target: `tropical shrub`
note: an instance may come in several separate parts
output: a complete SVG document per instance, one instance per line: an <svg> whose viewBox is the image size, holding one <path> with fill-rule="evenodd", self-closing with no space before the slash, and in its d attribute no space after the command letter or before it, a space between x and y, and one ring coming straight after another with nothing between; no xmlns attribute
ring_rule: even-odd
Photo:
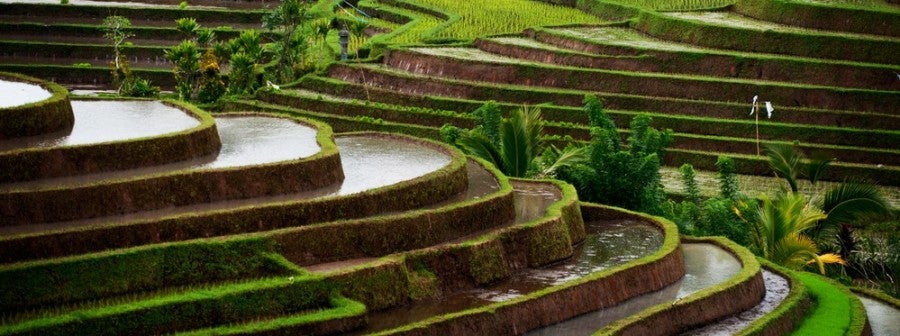
<svg viewBox="0 0 900 336"><path fill-rule="evenodd" d="M702 200L692 165L686 164L681 167L682 180L685 187L686 199L679 204L669 201L668 212L664 215L673 220L683 233L698 236L724 236L744 246L750 246L750 238L748 230L748 221L754 221L757 206L757 202L741 193L736 174L735 162L730 157L720 156L717 161L720 192L718 196Z"/></svg>
<svg viewBox="0 0 900 336"><path fill-rule="evenodd" d="M127 18L120 16L110 16L104 19L103 24L104 37L110 40L112 44L114 52L114 59L111 65L112 83L117 89L117 93L122 96L143 97L152 97L158 95L160 88L152 85L149 80L142 79L132 73L128 64L127 57L122 51L122 47L130 45L127 39L134 35L129 30L131 23Z"/></svg>
<svg viewBox="0 0 900 336"><path fill-rule="evenodd" d="M670 144L673 136L671 130L660 131L651 127L652 119L644 115L638 115L631 122L631 134L628 139L627 149L619 136L613 121L604 110L602 101L594 95L586 95L584 109L589 118L591 141L588 147L588 158L586 162L558 169L556 176L574 185L578 191L580 199L587 201L613 205L635 210L658 214L662 213L665 196L660 180L659 170L664 148Z"/></svg>
<svg viewBox="0 0 900 336"><path fill-rule="evenodd" d="M275 43L277 58L275 73L277 79L283 82L289 82L295 77L295 65L303 64L308 48L308 40L310 32L305 26L309 24L311 19L308 14L308 5L306 1L300 0L286 0L264 17L263 27L271 31L277 31L282 38Z"/></svg>
<svg viewBox="0 0 900 336"><path fill-rule="evenodd" d="M524 177L536 171L535 160L542 147L541 135L543 124L539 109L524 107L511 113L509 118L502 118L498 106L495 102L488 102L473 113L480 119L480 125L471 130L461 130L452 126L444 126L442 132L446 141L460 148L466 153L483 159L495 165L500 171L509 176L518 177Z"/></svg>
<svg viewBox="0 0 900 336"><path fill-rule="evenodd" d="M816 222L827 217L824 212L810 205L802 194L780 191L774 199L762 194L762 203L758 211L758 220L750 223L752 248L763 257L782 266L794 269L800 269L809 264L814 263L818 265L820 272L824 274L824 263L845 263L838 255L829 253L822 255L818 255L818 247L812 239L805 235L804 231L814 226Z"/></svg>
<svg viewBox="0 0 900 336"><path fill-rule="evenodd" d="M180 99L188 101L193 99L196 88L200 66L201 53L195 41L191 40L184 40L179 44L165 51L165 56L174 66L173 71L176 83L176 90Z"/></svg>

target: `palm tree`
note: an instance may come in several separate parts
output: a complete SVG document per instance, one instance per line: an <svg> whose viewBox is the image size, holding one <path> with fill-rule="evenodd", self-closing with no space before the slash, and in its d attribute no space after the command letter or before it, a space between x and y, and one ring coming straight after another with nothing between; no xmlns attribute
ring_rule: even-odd
<svg viewBox="0 0 900 336"><path fill-rule="evenodd" d="M498 132L499 138L494 142L487 134L493 133L482 128L476 129L461 135L457 142L467 153L483 159L492 163L506 175L516 177L524 177L533 166L533 162L540 150L542 145L541 135L543 126L543 122L539 109L525 107L511 113L509 118L500 121Z"/></svg>
<svg viewBox="0 0 900 336"><path fill-rule="evenodd" d="M761 195L762 203L758 211L758 220L751 224L751 235L752 247L763 257L777 264L794 269L799 269L809 264L815 263L824 275L824 263L845 263L838 255L830 253L819 255L816 243L804 233L809 229L815 227L817 222L828 217L823 211L812 206L807 202L804 196L798 193L791 193L779 192L774 201L765 195Z"/></svg>

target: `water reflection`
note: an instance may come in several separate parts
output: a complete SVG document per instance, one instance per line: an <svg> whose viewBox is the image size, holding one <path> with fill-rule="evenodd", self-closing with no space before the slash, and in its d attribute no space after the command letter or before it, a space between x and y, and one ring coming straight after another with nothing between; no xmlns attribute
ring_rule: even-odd
<svg viewBox="0 0 900 336"><path fill-rule="evenodd" d="M50 92L39 85L27 83L11 81L0 79L0 104L0 108L5 108L23 105L40 101L50 98L52 96Z"/></svg>
<svg viewBox="0 0 900 336"><path fill-rule="evenodd" d="M527 335L589 335L613 322L631 315L658 304L675 301L707 287L715 285L732 277L741 269L741 264L732 254L715 245L706 243L682 244L685 266L685 276L681 280L658 291L633 298L615 306L586 314L546 327L529 332Z"/></svg>
<svg viewBox="0 0 900 336"><path fill-rule="evenodd" d="M439 299L418 301L406 306L370 314L368 327L359 333L369 333L396 327L415 322L434 316L463 310L508 300L551 286L560 284L652 253L659 249L663 240L663 235L657 228L631 221L623 221L614 223L587 223L588 234L583 244L577 247L575 255L567 261L548 267L539 269L529 269L516 274L504 281L489 287L460 292Z"/></svg>
<svg viewBox="0 0 900 336"><path fill-rule="evenodd" d="M874 336L893 336L900 335L900 309L888 305L880 301L863 296L857 295L865 307L866 311L872 330Z"/></svg>
<svg viewBox="0 0 900 336"><path fill-rule="evenodd" d="M46 147L80 145L117 141L147 137L182 131L198 126L201 122L180 109L165 104L159 101L71 101L75 120L73 128L68 135L51 135L20 138L10 140L0 141L0 151L31 147Z"/></svg>

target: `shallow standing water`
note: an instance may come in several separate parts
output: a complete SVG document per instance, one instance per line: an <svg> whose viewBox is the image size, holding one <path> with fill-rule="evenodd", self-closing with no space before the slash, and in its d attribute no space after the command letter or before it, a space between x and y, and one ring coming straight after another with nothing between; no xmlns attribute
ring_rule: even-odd
<svg viewBox="0 0 900 336"><path fill-rule="evenodd" d="M49 98L53 95L50 92L39 85L28 83L12 81L0 79L0 108L8 108L32 103L44 100Z"/></svg>
<svg viewBox="0 0 900 336"><path fill-rule="evenodd" d="M416 178L442 168L450 163L450 157L443 152L415 141L399 138L366 135L336 136L335 141L339 147L345 178L342 184L306 192L282 195L206 203L141 212L124 215L65 222L7 227L0 227L0 236L52 230L73 229L96 225L100 226L156 219L164 217L191 214L199 215L214 211L223 211L241 208L257 207L268 204L306 200L312 198L356 193Z"/></svg>
<svg viewBox="0 0 900 336"><path fill-rule="evenodd" d="M222 146L215 161L197 166L197 168L210 169L252 165L291 160L308 157L319 152L320 148L316 140L317 130L311 127L303 125L288 119L258 116L222 116L215 118Z"/></svg>
<svg viewBox="0 0 900 336"><path fill-rule="evenodd" d="M159 101L71 101L75 123L69 135L51 135L20 138L10 140L0 141L0 151L29 147L46 147L80 145L126 140L154 136L186 130L200 125L200 121L180 109L165 104Z"/></svg>
<svg viewBox="0 0 900 336"><path fill-rule="evenodd" d="M762 317L777 308L790 292L790 285L787 279L770 271L763 269L762 274L766 289L765 295L763 299L759 304L748 310L732 316L725 319L685 333L682 335L722 335L720 336L732 335L742 330L748 326L754 321Z"/></svg>
<svg viewBox="0 0 900 336"><path fill-rule="evenodd" d="M11 190L38 190L44 188L70 188L94 183L104 180L140 178L188 169L204 170L271 163L281 161L299 159L313 155L321 151L316 138L317 130L303 124L285 118L244 115L234 115L232 116L217 116L215 119L221 143L220 153L205 156L192 160L127 170L104 172L94 174L43 179L13 183L0 184L0 192Z"/></svg>
<svg viewBox="0 0 900 336"><path fill-rule="evenodd" d="M652 253L659 249L663 240L662 234L657 228L631 221L622 221L614 223L587 223L588 234L584 242L576 248L575 254L568 260L555 265L539 269L528 269L510 276L511 278L489 287L460 292L440 299L417 301L407 306L370 314L367 328L359 333L369 333L396 327L426 319L432 316L474 308L508 300L551 286L560 284Z"/></svg>
<svg viewBox="0 0 900 336"><path fill-rule="evenodd" d="M439 169L450 163L450 157L430 147L414 142L374 136L343 136L335 139L340 151L345 178L336 195L347 195L412 179Z"/></svg>
<svg viewBox="0 0 900 336"><path fill-rule="evenodd" d="M857 295L865 307L866 311L874 336L895 336L900 335L900 310L883 302L866 297L867 296Z"/></svg>
<svg viewBox="0 0 900 336"><path fill-rule="evenodd" d="M613 322L631 315L658 304L675 301L707 287L715 285L732 277L741 269L741 264L731 253L713 244L705 243L688 243L682 244L685 266L685 276L677 282L658 291L639 296L628 300L616 306L582 315L566 321L529 332L526 335L589 335Z"/></svg>

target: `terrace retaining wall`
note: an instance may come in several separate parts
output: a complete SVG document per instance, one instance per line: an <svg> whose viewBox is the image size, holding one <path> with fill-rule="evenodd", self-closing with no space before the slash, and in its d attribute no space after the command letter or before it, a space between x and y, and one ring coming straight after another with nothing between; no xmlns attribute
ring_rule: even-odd
<svg viewBox="0 0 900 336"><path fill-rule="evenodd" d="M886 91L881 92L847 89L837 90L825 88L797 88L781 84L736 83L724 81L693 79L643 74L629 75L593 69L554 68L528 64L514 64L467 60L460 58L437 56L401 49L390 49L385 51L384 64L391 67L419 74L483 82L592 91L598 91L701 100L728 101L751 92L781 105L828 109L894 112L894 106L900 105L900 94Z"/></svg>
<svg viewBox="0 0 900 336"><path fill-rule="evenodd" d="M342 181L344 177L339 153L332 139L330 127L320 123L314 123L320 133L318 139L329 141L321 144L322 150L311 157L268 164L222 169L199 170L189 169L161 175L103 182L72 188L14 191L6 193L0 192L0 214L7 220L1 225L20 225L108 216L191 204L258 197L307 191L322 188Z"/></svg>
<svg viewBox="0 0 900 336"><path fill-rule="evenodd" d="M99 172L130 169L164 164L193 159L215 153L219 150L221 145L214 120L209 114L184 104L168 101L169 105L175 106L200 121L199 125L191 129L144 138L84 145L25 148L0 153L0 182L23 181L55 177L79 175Z"/></svg>
<svg viewBox="0 0 900 336"><path fill-rule="evenodd" d="M74 124L74 117L68 95L68 91L63 87L55 83L42 81L36 78L12 73L0 73L0 79L19 82L23 82L38 85L47 90L51 93L51 97L41 101L13 107L0 108L0 140L71 130ZM1 177L6 174L0 174Z"/></svg>

